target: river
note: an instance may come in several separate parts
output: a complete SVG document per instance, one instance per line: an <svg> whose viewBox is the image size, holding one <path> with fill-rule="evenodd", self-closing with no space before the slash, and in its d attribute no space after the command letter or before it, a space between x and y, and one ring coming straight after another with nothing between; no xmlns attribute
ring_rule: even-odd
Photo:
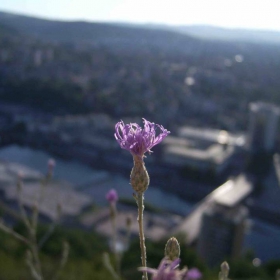
<svg viewBox="0 0 280 280"><path fill-rule="evenodd" d="M73 160L65 160L52 155L44 151L32 149L27 147L23 147L16 145L11 145L0 149L0 159L8 161L20 163L43 173L46 173L48 160L51 158L55 159L56 163L54 174L54 178L71 182L75 188L75 186L81 186L90 184L91 181L95 181L97 177L99 177L111 175L106 171L95 170L84 164ZM188 214L191 210L193 206L192 204L185 201L173 194L161 190L152 186L150 186L147 192L145 199L148 203L158 208L184 215ZM124 178L120 176L115 176L114 185L113 187L116 188L120 196L126 198L132 198L132 190L129 184L129 178ZM100 187L98 185L95 187L91 187L90 190L86 190L86 192L94 197L94 202L101 205L105 204L105 194L112 186L112 185L105 187L104 186Z"/></svg>

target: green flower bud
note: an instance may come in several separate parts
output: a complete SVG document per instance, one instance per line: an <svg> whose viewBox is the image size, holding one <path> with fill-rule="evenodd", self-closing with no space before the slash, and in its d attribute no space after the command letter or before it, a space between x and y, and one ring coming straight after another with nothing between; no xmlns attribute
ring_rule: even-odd
<svg viewBox="0 0 280 280"><path fill-rule="evenodd" d="M169 258L172 262L173 261L178 258L179 258L180 254L180 246L178 241L174 236L167 241L165 248L165 256Z"/></svg>
<svg viewBox="0 0 280 280"><path fill-rule="evenodd" d="M225 260L221 265L221 270L223 273L228 275L229 271L229 269L230 269L228 264Z"/></svg>
<svg viewBox="0 0 280 280"><path fill-rule="evenodd" d="M229 269L230 269L228 264L225 260L221 265L221 272L219 274L219 280L226 280L228 279Z"/></svg>

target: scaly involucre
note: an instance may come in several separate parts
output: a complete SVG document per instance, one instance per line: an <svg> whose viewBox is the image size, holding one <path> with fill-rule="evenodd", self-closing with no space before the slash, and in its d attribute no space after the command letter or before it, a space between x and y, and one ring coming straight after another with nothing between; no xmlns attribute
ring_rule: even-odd
<svg viewBox="0 0 280 280"><path fill-rule="evenodd" d="M141 157L143 157L146 152L151 152L151 148L160 143L170 132L160 125L152 123L143 118L144 128L141 128L137 123L124 124L123 121L118 122L115 127L116 132L115 133L115 137L119 144L121 148L125 149L129 151L134 155ZM157 134L157 130L159 130L158 136Z"/></svg>

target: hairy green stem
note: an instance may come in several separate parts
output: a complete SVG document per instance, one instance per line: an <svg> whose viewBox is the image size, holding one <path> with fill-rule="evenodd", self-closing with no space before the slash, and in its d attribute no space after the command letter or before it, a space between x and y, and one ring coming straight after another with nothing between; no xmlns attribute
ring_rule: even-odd
<svg viewBox="0 0 280 280"><path fill-rule="evenodd" d="M138 212L138 216L139 232L140 243L141 255L142 265L143 267L147 267L146 260L146 252L145 241L144 232L143 221L144 203L144 194L142 193L137 193L137 198ZM148 280L148 277L147 272L143 272L142 280Z"/></svg>
<svg viewBox="0 0 280 280"><path fill-rule="evenodd" d="M116 266L116 270L119 276L120 274L120 258L119 254L117 250L117 238L116 221L116 210L114 206L114 215L111 220L112 224L112 228L113 236L112 234L113 251L115 258Z"/></svg>
<svg viewBox="0 0 280 280"><path fill-rule="evenodd" d="M23 236L19 234L12 229L8 227L1 223L0 224L0 229L1 229L5 232L12 235L12 236L26 244L29 245L29 240L27 239Z"/></svg>
<svg viewBox="0 0 280 280"><path fill-rule="evenodd" d="M30 234L30 240L31 242L30 249L34 259L34 266L37 272L40 277L41 280L43 280L42 270L41 269L41 265L39 257L38 247L37 244L36 231L35 229L31 229Z"/></svg>

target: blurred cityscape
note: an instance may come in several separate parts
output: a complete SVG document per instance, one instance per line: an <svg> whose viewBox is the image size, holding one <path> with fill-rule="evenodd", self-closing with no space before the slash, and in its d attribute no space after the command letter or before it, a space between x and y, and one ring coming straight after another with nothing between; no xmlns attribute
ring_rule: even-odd
<svg viewBox="0 0 280 280"><path fill-rule="evenodd" d="M138 26L50 21L4 13L0 13L0 193L3 218L12 225L17 217L17 199L16 183L18 174L22 171L24 180L23 203L28 208L33 208L32 202L38 194L38 184L46 170L46 163L49 157L56 158L55 179L46 193L45 203L39 205L41 221L46 222L56 219L55 205L62 204L62 224L87 230L92 228L106 236L110 236L109 211L106 207L105 193L114 187L120 195L118 232L124 233L126 215L136 216L129 179L132 162L131 155L120 148L114 137L114 125L121 119L125 122L142 122L142 118L164 125L172 133L146 159L146 165L152 182L146 194L147 208L145 215L146 237L155 241L173 234L184 233L186 241L209 266L216 266L226 257L237 258L249 250L253 250L256 258L264 262L273 259L280 259L280 162L279 158L280 130L280 78L280 50L278 42L259 42L235 38L232 42L228 38L212 40L193 37L181 32L160 27ZM138 236L136 217L132 227L132 235ZM93 205L101 206L98 211L89 211Z"/></svg>

